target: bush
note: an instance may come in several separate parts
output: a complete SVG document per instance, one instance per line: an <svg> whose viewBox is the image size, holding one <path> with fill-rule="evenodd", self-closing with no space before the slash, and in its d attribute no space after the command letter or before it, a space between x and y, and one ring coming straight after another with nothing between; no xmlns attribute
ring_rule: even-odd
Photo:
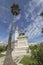
<svg viewBox="0 0 43 65"><path fill-rule="evenodd" d="M34 51L32 48L32 52L30 53L32 53L32 57L36 59L37 60L37 64L35 65L43 65L43 44L42 44L38 45L38 46Z"/></svg>
<svg viewBox="0 0 43 65"><path fill-rule="evenodd" d="M0 46L0 53L7 50L7 46Z"/></svg>

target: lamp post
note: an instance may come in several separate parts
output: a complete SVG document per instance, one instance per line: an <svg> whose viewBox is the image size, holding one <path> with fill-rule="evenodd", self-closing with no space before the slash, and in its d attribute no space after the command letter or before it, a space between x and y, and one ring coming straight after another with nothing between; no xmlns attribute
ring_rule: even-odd
<svg viewBox="0 0 43 65"><path fill-rule="evenodd" d="M11 55L12 50L11 46L12 34L14 23L14 21L12 21L11 27L9 35L8 44L7 52L6 53L6 57L4 61L4 64L2 65L17 65L15 64L17 63L13 62L12 57L12 53ZM14 3L13 3L11 7L11 13L14 15L12 16L17 16L20 12L19 5Z"/></svg>

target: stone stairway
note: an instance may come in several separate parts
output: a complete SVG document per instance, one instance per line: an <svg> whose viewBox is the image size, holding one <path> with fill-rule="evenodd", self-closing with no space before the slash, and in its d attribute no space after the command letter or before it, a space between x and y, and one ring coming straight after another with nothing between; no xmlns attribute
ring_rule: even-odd
<svg viewBox="0 0 43 65"><path fill-rule="evenodd" d="M17 63L15 64L19 65L19 63L23 57L24 56L16 56L12 59ZM3 64L5 57L1 57L0 60L0 65L4 65Z"/></svg>
<svg viewBox="0 0 43 65"><path fill-rule="evenodd" d="M21 61L24 56L18 56L14 58L14 60L17 64Z"/></svg>

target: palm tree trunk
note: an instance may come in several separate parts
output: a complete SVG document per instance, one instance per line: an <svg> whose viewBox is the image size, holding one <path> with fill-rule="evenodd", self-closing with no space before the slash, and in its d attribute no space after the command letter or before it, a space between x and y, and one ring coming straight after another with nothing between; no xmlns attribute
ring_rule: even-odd
<svg viewBox="0 0 43 65"><path fill-rule="evenodd" d="M12 22L11 29L10 30L8 42L8 46L5 59L4 62L4 64L2 65L16 65L15 61L14 63L13 61L11 51L12 53L11 42L12 38L12 34L14 23L15 22Z"/></svg>

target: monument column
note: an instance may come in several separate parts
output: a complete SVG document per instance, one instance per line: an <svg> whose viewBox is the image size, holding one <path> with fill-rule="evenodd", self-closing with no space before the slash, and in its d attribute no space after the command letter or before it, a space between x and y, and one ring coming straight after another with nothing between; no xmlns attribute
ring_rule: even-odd
<svg viewBox="0 0 43 65"><path fill-rule="evenodd" d="M15 34L15 41L16 41L19 35L18 27L16 27Z"/></svg>

